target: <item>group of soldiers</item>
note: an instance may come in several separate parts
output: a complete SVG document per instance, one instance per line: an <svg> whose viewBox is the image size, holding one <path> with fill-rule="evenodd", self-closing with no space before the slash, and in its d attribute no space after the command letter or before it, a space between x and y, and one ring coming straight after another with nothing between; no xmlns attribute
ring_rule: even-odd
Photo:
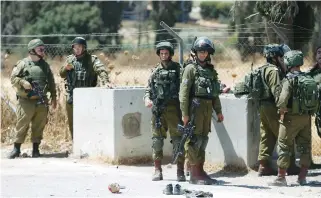
<svg viewBox="0 0 321 198"><path fill-rule="evenodd" d="M14 67L10 79L12 84L15 89L18 102L16 114L17 116L17 122L14 129L15 135L14 146L13 150L9 153L8 158L11 159L18 157L21 151L21 144L24 142L31 122L31 140L33 144L32 157L40 157L39 146L43 137L43 131L48 121L49 103L55 109L57 105L57 98L55 81L49 64L44 60L45 52L45 43L40 39L33 39L28 44L28 57L18 61ZM102 87L111 87L107 71L103 63L95 55L91 55L87 50L87 43L85 39L81 37L76 37L72 42L72 46L73 54L68 55L65 63L61 68L59 74L65 80L66 94L66 108L70 133L73 139L73 89L81 87L96 87L98 76ZM48 91L50 94L49 100L47 96Z"/></svg>
<svg viewBox="0 0 321 198"><path fill-rule="evenodd" d="M186 162L188 172L190 172L190 183L207 185L216 184L217 180L213 179L204 171L205 153L209 138L213 109L217 117L217 122L224 122L219 94L229 89L222 90L218 75L214 67L211 63L211 57L216 51L213 43L208 37L198 37L194 42L192 46L189 60L181 67L179 63L173 61L174 49L170 42L159 42L156 47L156 52L160 60L150 76L144 98L145 106L152 109L153 115L151 120L152 132L152 150L155 170L151 180L156 181L163 179L162 165L164 141L167 137L168 130L174 150L178 148L183 134L177 130L178 123L185 126L191 121L194 126L193 134L186 140L184 153L177 158L177 181L186 181L184 167ZM278 174L272 185L286 185L285 174L298 174L298 182L302 185L306 183L306 175L311 162L311 118L317 107L307 104L303 105L302 101L312 101L311 94L315 85L321 82L321 46L316 51L316 58L317 62L308 73L301 72L299 67L303 65L303 55L301 51L292 50L286 45L272 44L265 46L263 53L267 61L265 65L259 68L260 79L253 75L250 79L259 79L263 86L259 89L263 97L258 98L261 122L261 136L259 154L259 176L270 175L276 175L271 167L271 157L276 144L278 151ZM11 76L11 82L16 90L18 103L17 110L17 122L14 129L16 136L13 149L8 158L12 159L20 155L20 148L25 138L31 122L31 138L33 145L32 157L40 157L39 146L41 142L44 128L48 120L47 116L49 102L55 109L57 105L55 81L49 65L44 59L44 43L39 38L29 41L28 47L29 55L14 66ZM88 54L86 39L77 36L72 42L73 54L68 56L66 61L60 70L60 75L66 82L66 107L70 132L73 138L73 95L73 88L97 86L98 76L103 87L111 88L107 72L103 63L94 55ZM297 146L297 150L300 154L300 168L295 165L294 139ZM235 86L235 95L242 93L240 86ZM42 94L50 93L50 103L48 98L38 93L40 89ZM305 93L311 98L296 99ZM302 90L298 90L302 87L296 85L300 83L306 87Z"/></svg>
<svg viewBox="0 0 321 198"><path fill-rule="evenodd" d="M301 73L300 68L304 63L304 57L302 51L292 50L285 44L270 44L265 46L263 54L268 62L250 74L243 81L236 85L233 91L236 96L244 94L251 95L260 94L252 98L258 102L261 122L261 135L258 160L259 164L258 176L264 176L277 175L277 178L269 185L287 186L285 175L298 175L298 180L299 185L305 185L307 172L312 160L311 153L311 117L320 111L321 56L321 46L316 49L316 63L310 71ZM218 123L224 120L219 94L229 89L221 90L217 72L211 62L210 56L215 52L214 44L206 37L199 37L194 42L191 49L190 59L180 69L180 65L171 59L175 52L170 42L160 42L156 47L156 54L160 57L160 62L153 71L148 81L148 86L144 97L145 107L158 109L157 111L152 109L152 145L155 170L152 177L153 181L163 180L162 165L164 140L168 137L166 133L168 130L174 152L179 146L182 135L176 127L180 124L186 126L190 121L195 127L194 131L185 144L185 154L178 157L177 164L177 181L186 181L184 170L184 164L186 160L187 171L190 171L190 183L207 185L216 184L217 180L213 179L204 171L205 153L211 128L211 122L213 109L216 113ZM276 144L278 155L278 174L271 168L271 160ZM294 144L297 144L297 151L300 155L300 167L296 166ZM196 99L198 104L197 108L192 108Z"/></svg>

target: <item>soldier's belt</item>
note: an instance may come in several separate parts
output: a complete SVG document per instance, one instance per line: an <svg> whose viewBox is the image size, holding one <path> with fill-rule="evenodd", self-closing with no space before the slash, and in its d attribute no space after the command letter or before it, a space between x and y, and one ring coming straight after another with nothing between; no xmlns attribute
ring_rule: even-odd
<svg viewBox="0 0 321 198"><path fill-rule="evenodd" d="M214 99L208 98L198 97L194 97L194 98L199 100L200 101L208 103L212 103L212 100Z"/></svg>
<svg viewBox="0 0 321 198"><path fill-rule="evenodd" d="M35 95L35 96L28 97L24 96L16 96L19 98L29 100L27 99L32 100L36 100L40 99L40 97Z"/></svg>

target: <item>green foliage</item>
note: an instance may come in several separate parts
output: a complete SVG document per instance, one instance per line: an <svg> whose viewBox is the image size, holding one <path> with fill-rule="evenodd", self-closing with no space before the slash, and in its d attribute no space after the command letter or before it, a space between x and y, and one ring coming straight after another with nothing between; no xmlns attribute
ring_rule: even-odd
<svg viewBox="0 0 321 198"><path fill-rule="evenodd" d="M200 6L201 10L200 13L203 19L218 19L220 16L224 18L227 18L229 15L230 10L233 4L231 2L227 2L207 1L203 1L205 2L201 2Z"/></svg>
<svg viewBox="0 0 321 198"><path fill-rule="evenodd" d="M161 25L160 27L160 22L163 21L170 27L174 27L176 22L178 21L178 17L182 14L181 2L179 1L152 1L153 9L151 13L151 19L153 23L154 28L158 30L163 30L156 34L155 42L155 46L159 41L166 40L174 44L176 43L175 39L170 35L167 32ZM184 9L188 12L192 11L191 10L191 2L186 0L185 4L185 8Z"/></svg>
<svg viewBox="0 0 321 198"><path fill-rule="evenodd" d="M121 25L123 2L111 1L113 2L82 2L66 1L62 2L46 1L41 2L39 1L24 2L20 1L4 1L1 5L1 33L4 35L10 35L29 34L33 35L52 34L80 34L103 33L117 33ZM69 44L73 38L71 37L43 37L44 42L47 44ZM92 43L105 44L111 44L113 39L115 40L116 44L121 44L120 37L95 37ZM16 37L2 37L1 39L2 43L29 43L27 42L33 38L20 39ZM85 39L91 39L90 37Z"/></svg>

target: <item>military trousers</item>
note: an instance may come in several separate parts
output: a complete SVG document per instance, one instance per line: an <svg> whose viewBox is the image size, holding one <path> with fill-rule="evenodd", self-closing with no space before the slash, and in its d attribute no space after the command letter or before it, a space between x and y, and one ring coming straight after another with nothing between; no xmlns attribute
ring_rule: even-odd
<svg viewBox="0 0 321 198"><path fill-rule="evenodd" d="M286 169L290 166L290 160L291 156L296 155L292 152L292 148L295 140L297 147L297 151L300 155L300 166L309 167L311 163L311 116L307 114L299 115L292 115L287 113L284 117L283 123L280 124L277 149L278 151L278 158L277 163L279 168Z"/></svg>
<svg viewBox="0 0 321 198"><path fill-rule="evenodd" d="M67 111L68 124L71 137L73 140L73 104L68 104L70 103L66 102L66 113Z"/></svg>
<svg viewBox="0 0 321 198"><path fill-rule="evenodd" d="M271 161L271 157L272 157L275 146L276 146L279 133L279 116L277 107L274 104L270 103L272 104L268 104L262 105L260 107L260 117L261 121L260 128L260 140L259 149L258 160ZM291 161L295 163L295 155L291 155ZM291 153L294 153L294 144L293 144L290 149Z"/></svg>
<svg viewBox="0 0 321 198"><path fill-rule="evenodd" d="M194 112L190 112L190 119L193 113L195 117L194 121L195 129L193 136L187 140L185 145L185 149L187 153L187 157L190 164L193 165L206 162L205 161L205 153L209 138L208 135L211 130L211 122L213 110L212 107L212 100L200 99L198 99L200 103L200 105L199 106L195 108Z"/></svg>
<svg viewBox="0 0 321 198"><path fill-rule="evenodd" d="M175 100L176 101L169 101L167 105L163 111L160 117L161 127L157 129L155 125L156 119L155 115L152 116L151 124L152 136L152 144L153 160L162 160L163 158L163 151L164 141L167 137L167 132L169 133L173 147L173 150L178 147L181 139L182 135L178 130L178 124L182 124L181 117L180 109L179 106L179 102ZM185 157L185 153L178 158L178 162L184 162Z"/></svg>
<svg viewBox="0 0 321 198"><path fill-rule="evenodd" d="M45 106L45 104L37 104L38 100L32 100L24 98L19 98L18 100L17 111L16 110L17 121L16 125L14 129L15 133L15 143L24 143L27 133L30 127L30 122L31 124L31 139L32 143L40 143L43 138L43 131L48 121L48 107Z"/></svg>

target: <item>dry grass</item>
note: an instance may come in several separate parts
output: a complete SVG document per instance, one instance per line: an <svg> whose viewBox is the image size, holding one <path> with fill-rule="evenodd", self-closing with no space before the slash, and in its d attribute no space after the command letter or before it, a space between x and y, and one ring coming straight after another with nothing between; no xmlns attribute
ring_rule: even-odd
<svg viewBox="0 0 321 198"><path fill-rule="evenodd" d="M123 86L127 85L134 86L145 86L147 82L151 69L159 60L154 51L141 51L133 52L126 51L115 54L115 56L106 56L105 54L98 52L96 54L105 65L109 73L111 82L118 86ZM64 63L64 57L56 57L58 58L48 60L55 75L55 79L57 87L58 99L58 105L56 110L50 109L49 120L44 132L43 149L58 152L64 150L71 150L70 138L65 110L64 83L62 79L57 75L60 68ZM1 93L7 97L1 101L1 141L2 145L7 145L12 143L13 139L12 127L14 126L16 117L9 107L4 103L9 101L16 105L15 93L10 83L9 78L13 65L21 58L14 54L7 57L3 62L3 66L1 72ZM244 62L240 61L240 56L235 56L231 57L226 55L226 53L223 53L219 56L214 56L214 64L219 74L220 80L224 83L231 86L242 78L246 73L250 71L252 61ZM312 143L313 147L313 155L317 156L321 156L321 140L316 134L314 125L313 127L313 139ZM132 163L141 163L149 160L148 157L137 159L122 159L108 162L125 164ZM258 54L251 59L254 61L254 68L265 62ZM307 62L302 69L305 70L311 65ZM173 59L178 62L178 57L176 54ZM30 140L30 134L29 132L26 141ZM238 54L230 49L229 53Z"/></svg>

